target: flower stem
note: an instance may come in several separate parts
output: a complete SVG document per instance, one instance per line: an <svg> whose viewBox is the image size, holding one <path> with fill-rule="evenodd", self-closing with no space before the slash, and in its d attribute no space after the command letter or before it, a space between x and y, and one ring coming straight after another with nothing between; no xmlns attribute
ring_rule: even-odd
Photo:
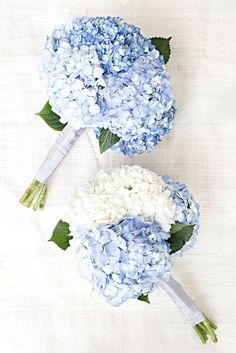
<svg viewBox="0 0 236 353"><path fill-rule="evenodd" d="M32 191L37 184L39 183L38 181L34 179L26 190L24 194L22 196L19 201L21 203L25 202L25 201L29 196L32 192Z"/></svg>
<svg viewBox="0 0 236 353"><path fill-rule="evenodd" d="M38 180L34 179L26 190L24 194L22 196L19 201L22 205L28 208L32 207L34 211L40 208L43 208L45 201L47 190L47 184L39 182Z"/></svg>
<svg viewBox="0 0 236 353"><path fill-rule="evenodd" d="M206 320L209 322L211 327L215 330L217 329L217 326L209 319Z"/></svg>
<svg viewBox="0 0 236 353"><path fill-rule="evenodd" d="M39 208L43 208L43 206L45 202L46 193L47 189L47 185L45 184L43 184L43 186L40 190L40 192L38 196L38 198L33 207L33 211L34 209L35 211Z"/></svg>
<svg viewBox="0 0 236 353"><path fill-rule="evenodd" d="M195 331L203 344L205 344L206 343L208 338L207 337L204 331L201 329L199 325L195 325L194 328Z"/></svg>

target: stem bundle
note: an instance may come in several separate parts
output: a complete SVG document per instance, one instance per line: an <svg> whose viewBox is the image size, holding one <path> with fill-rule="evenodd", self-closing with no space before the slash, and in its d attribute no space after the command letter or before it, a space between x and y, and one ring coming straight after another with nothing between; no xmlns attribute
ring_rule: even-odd
<svg viewBox="0 0 236 353"><path fill-rule="evenodd" d="M22 196L19 201L22 205L28 208L32 207L35 211L39 209L42 209L45 203L46 196L47 192L47 185L46 183L42 183L35 179L34 179L30 185Z"/></svg>

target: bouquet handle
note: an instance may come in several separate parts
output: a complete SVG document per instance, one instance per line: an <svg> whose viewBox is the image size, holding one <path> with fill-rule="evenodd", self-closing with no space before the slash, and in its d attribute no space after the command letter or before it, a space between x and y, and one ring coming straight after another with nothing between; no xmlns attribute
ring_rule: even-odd
<svg viewBox="0 0 236 353"><path fill-rule="evenodd" d="M72 146L80 135L81 135L84 129L80 129L76 131L69 125L67 124L57 137L55 141L51 147L45 160L41 166L36 174L35 179L42 183L47 183L48 180L65 157L70 150Z"/></svg>
<svg viewBox="0 0 236 353"><path fill-rule="evenodd" d="M43 208L45 201L47 189L47 183L50 177L54 172L58 166L70 150L72 146L81 134L83 133L84 129L80 129L76 131L68 124L67 124L57 137L55 141L51 147L46 158L41 166L37 172L34 179L21 198L20 201L25 207L30 207L32 206L35 211L39 208Z"/></svg>
<svg viewBox="0 0 236 353"><path fill-rule="evenodd" d="M217 337L215 331L217 327L208 319L204 315L195 303L184 290L182 286L170 275L169 280L161 283L161 287L170 297L177 306L183 315L190 323L203 343L206 343L209 334L213 342L217 342Z"/></svg>

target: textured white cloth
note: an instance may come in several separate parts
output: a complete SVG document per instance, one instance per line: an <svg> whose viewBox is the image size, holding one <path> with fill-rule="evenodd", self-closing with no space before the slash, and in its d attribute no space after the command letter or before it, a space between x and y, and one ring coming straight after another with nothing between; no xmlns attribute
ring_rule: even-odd
<svg viewBox="0 0 236 353"><path fill-rule="evenodd" d="M0 350L4 353L154 353L198 353L202 352L235 353L236 339L235 331L236 319L236 280L235 276L236 254L236 136L236 68L236 2L232 0L68 0L0 0L0 104L1 108L0 149L1 158L0 189L1 200L0 265ZM131 159L110 151L100 155L97 141L92 133L84 132L50 181L47 203L44 212L34 212L23 207L18 203L18 199L34 176L57 135L34 113L41 110L47 98L43 84L38 78L37 67L45 34L56 25L67 21L77 15L118 15L139 26L147 36L161 35L165 37L171 36L172 55L168 67L178 107L174 129L154 152ZM163 291L157 291L150 296L151 306L136 300L128 302L118 309L112 308L101 298L89 290L86 283L78 277L70 251L63 252L47 241L53 228L61 215L61 207L75 186L92 178L100 168L119 166L123 164L138 164L187 183L201 205L201 224L199 240L194 249L183 257L174 259L174 276L206 315L218 324L219 344L202 346L191 327L185 320Z"/></svg>

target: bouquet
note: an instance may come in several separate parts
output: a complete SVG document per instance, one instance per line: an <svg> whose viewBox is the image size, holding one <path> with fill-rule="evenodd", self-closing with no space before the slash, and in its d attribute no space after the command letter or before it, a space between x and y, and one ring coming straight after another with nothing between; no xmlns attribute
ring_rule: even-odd
<svg viewBox="0 0 236 353"><path fill-rule="evenodd" d="M171 275L171 257L183 254L194 246L199 228L199 206L185 185L167 176L162 177L153 172L138 166L126 166L119 169L99 172L95 181L79 188L73 195L66 209L63 219L59 221L53 232L50 240L65 251L71 244L74 248L80 274L90 285L93 290L104 296L111 305L119 306L130 299L136 299L149 303L149 294L157 288L162 288L171 298L192 326L203 343L206 343L209 335L214 343L218 341L215 333L216 327L213 322L208 319L186 293L181 286Z"/></svg>
<svg viewBox="0 0 236 353"><path fill-rule="evenodd" d="M165 67L170 55L170 38L146 38L141 34L140 29L125 22L121 17L81 17L57 28L47 37L40 67L40 76L46 82L48 101L39 114L51 128L61 131L50 150L44 162L36 174L34 179L19 201L26 207L31 207L35 210L44 206L48 180L80 135L87 129L92 129L99 142L100 153L110 149L121 152L126 155L130 156L152 150L167 132L172 129L173 121L176 110L174 98L169 83L169 76Z"/></svg>

